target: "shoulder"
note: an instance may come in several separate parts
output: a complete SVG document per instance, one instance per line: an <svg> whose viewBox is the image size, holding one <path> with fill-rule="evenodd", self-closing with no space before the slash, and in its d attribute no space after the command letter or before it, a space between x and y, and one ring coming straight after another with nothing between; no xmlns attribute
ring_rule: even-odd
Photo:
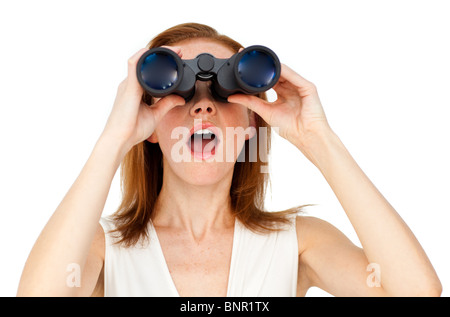
<svg viewBox="0 0 450 317"><path fill-rule="evenodd" d="M303 254L306 251L324 244L332 245L339 244L351 244L350 240L338 229L330 223L320 218L309 216L296 216L296 227L299 250L299 255Z"/></svg>
<svg viewBox="0 0 450 317"><path fill-rule="evenodd" d="M305 292L309 287L316 286L334 295L346 293L350 289L355 290L365 285L366 277L366 269L368 262L363 250L354 244L339 230L327 221L313 217L298 216L296 223L297 236L299 247L299 282L300 288Z"/></svg>

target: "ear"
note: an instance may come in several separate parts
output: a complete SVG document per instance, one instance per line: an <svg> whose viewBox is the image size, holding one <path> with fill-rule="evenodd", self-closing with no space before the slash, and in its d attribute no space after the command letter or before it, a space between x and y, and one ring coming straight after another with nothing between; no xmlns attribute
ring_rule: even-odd
<svg viewBox="0 0 450 317"><path fill-rule="evenodd" d="M256 123L255 114L254 112L250 110L249 113L249 127L246 129L250 132L246 134L246 140L253 138L256 134Z"/></svg>
<svg viewBox="0 0 450 317"><path fill-rule="evenodd" d="M151 142L152 143L158 143L158 139L155 132L153 132L151 136L148 139L147 137L147 141Z"/></svg>

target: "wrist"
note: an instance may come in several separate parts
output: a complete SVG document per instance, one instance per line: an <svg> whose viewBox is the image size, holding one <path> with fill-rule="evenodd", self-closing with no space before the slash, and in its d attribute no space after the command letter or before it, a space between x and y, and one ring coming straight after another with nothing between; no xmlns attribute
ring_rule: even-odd
<svg viewBox="0 0 450 317"><path fill-rule="evenodd" d="M317 167L321 169L336 156L338 152L346 151L345 147L339 138L330 127L324 127L313 132L306 133L301 139L297 139L295 143L296 147Z"/></svg>
<svg viewBox="0 0 450 317"><path fill-rule="evenodd" d="M98 152L108 157L113 160L113 164L119 166L127 152L131 149L124 141L122 141L112 135L105 133L102 133L95 146L94 151Z"/></svg>

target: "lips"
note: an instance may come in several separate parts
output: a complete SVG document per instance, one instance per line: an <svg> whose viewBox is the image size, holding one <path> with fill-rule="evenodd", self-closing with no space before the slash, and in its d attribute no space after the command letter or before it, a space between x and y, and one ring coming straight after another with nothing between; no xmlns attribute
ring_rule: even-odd
<svg viewBox="0 0 450 317"><path fill-rule="evenodd" d="M203 122L193 126L190 131L190 137L186 143L192 154L195 158L202 160L206 160L214 156L216 151L216 147L220 144L220 131L214 124L207 122Z"/></svg>

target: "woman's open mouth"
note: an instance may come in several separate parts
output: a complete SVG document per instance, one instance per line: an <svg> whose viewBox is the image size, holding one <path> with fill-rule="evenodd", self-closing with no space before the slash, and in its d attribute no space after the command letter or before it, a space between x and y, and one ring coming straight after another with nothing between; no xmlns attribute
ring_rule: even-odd
<svg viewBox="0 0 450 317"><path fill-rule="evenodd" d="M214 125L207 123L203 123L195 126L191 129L191 137L187 140L187 145L190 150L192 155L196 158L202 160L206 160L214 156L216 152L216 148L220 141L219 134L219 130Z"/></svg>

